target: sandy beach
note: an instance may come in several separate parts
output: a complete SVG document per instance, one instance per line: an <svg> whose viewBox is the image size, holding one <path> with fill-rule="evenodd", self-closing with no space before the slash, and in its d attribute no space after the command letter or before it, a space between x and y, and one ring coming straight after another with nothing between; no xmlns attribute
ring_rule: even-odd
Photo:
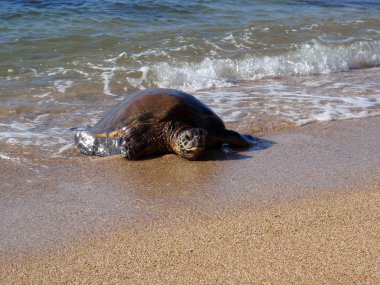
<svg viewBox="0 0 380 285"><path fill-rule="evenodd" d="M2 0L0 7L0 240L0 284L213 284L380 284L380 1L164 1L77 0L63 1L20 1ZM194 103L184 103L180 111L156 97L144 105L128 101L135 92L156 88L182 90L200 100L221 118L228 129L256 137L258 143L248 149L232 149L225 145L220 150L209 150L197 161L188 161L172 154L129 161L120 156L98 157L82 155L75 146L74 131L83 130L112 134L121 129L127 134L136 123L148 126L155 118L175 120L199 128L196 117L185 119ZM126 101L135 106L116 121L112 110ZM145 137L137 132L132 138L120 139L118 143L134 139L156 143L160 134ZM106 116L113 123L97 124ZM206 127L208 135L212 134L214 126Z"/></svg>
<svg viewBox="0 0 380 285"><path fill-rule="evenodd" d="M301 127L258 134L259 145L247 151L212 151L200 161L188 162L172 155L139 161L129 162L118 157L106 158L92 158L80 156L71 148L73 159L26 158L2 159L0 177L2 183L0 211L2 218L0 224L0 284L379 284L380 277L380 117L312 124Z"/></svg>

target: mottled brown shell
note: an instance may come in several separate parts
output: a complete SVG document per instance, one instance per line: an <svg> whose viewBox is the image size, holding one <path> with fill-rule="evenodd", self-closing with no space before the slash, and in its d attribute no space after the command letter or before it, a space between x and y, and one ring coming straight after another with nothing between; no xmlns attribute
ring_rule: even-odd
<svg viewBox="0 0 380 285"><path fill-rule="evenodd" d="M147 124L153 127L162 122L171 121L181 122L190 126L202 128L209 130L211 129L215 130L224 129L224 125L221 119L207 106L193 96L181 91L168 89L151 89L135 93L111 110L94 126L86 130L96 137L117 137L122 133L122 129L127 129L140 124Z"/></svg>

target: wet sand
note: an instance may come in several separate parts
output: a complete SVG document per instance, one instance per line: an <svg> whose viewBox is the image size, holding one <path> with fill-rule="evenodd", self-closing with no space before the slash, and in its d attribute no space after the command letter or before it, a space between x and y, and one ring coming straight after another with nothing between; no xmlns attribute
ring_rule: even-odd
<svg viewBox="0 0 380 285"><path fill-rule="evenodd" d="M380 282L380 116L366 119L313 124L302 127L260 134L261 141L258 146L246 151L224 153L213 151L201 161L188 162L171 155L131 163L117 157L97 159L77 156L72 159L43 159L22 157L8 149L9 159L1 159L0 226L0 284L216 284L376 284Z"/></svg>

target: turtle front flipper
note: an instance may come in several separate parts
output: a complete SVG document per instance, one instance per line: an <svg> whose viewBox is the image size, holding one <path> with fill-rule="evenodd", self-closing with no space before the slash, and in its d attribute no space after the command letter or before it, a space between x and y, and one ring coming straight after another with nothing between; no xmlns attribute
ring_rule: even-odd
<svg viewBox="0 0 380 285"><path fill-rule="evenodd" d="M257 144L257 142L255 138L249 135L242 135L237 132L232 130L225 129L217 133L214 133L210 134L208 139L211 145L212 146L216 146L221 145L225 143L231 146L231 147L244 148L250 147L256 144Z"/></svg>
<svg viewBox="0 0 380 285"><path fill-rule="evenodd" d="M123 146L123 155L124 153L126 159L131 160L136 160L140 158L145 155L149 155L150 154L146 152L147 145L142 141L137 141L130 138L132 137L127 137L129 138L124 138L125 140Z"/></svg>
<svg viewBox="0 0 380 285"><path fill-rule="evenodd" d="M76 131L74 138L77 148L83 153L90 155L106 156L122 154L126 153L124 146L124 139L121 137L97 137L93 135L86 130Z"/></svg>
<svg viewBox="0 0 380 285"><path fill-rule="evenodd" d="M152 156L158 154L162 154L168 152L162 136L161 128L157 126L152 128L150 124L138 124L134 126L119 133L124 140L122 146L124 155L126 159L131 160L135 160L139 159L143 157Z"/></svg>

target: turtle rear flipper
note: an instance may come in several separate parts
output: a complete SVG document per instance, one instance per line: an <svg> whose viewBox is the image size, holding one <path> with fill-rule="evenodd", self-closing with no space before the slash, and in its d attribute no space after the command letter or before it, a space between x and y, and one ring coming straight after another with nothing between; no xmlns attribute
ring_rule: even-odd
<svg viewBox="0 0 380 285"><path fill-rule="evenodd" d="M220 130L217 134L213 133L209 140L211 140L213 144L221 144L225 143L232 147L243 148L251 147L252 146L256 144L257 144L257 140L253 137L249 135L242 135L237 132L232 130L224 129L225 130Z"/></svg>
<svg viewBox="0 0 380 285"><path fill-rule="evenodd" d="M105 137L103 138L96 137L86 131L82 130L83 131L76 131L75 136L74 135L76 145L79 150L84 153L88 155L108 156L111 155L125 154L125 148L123 147L124 139L120 137L116 138Z"/></svg>

